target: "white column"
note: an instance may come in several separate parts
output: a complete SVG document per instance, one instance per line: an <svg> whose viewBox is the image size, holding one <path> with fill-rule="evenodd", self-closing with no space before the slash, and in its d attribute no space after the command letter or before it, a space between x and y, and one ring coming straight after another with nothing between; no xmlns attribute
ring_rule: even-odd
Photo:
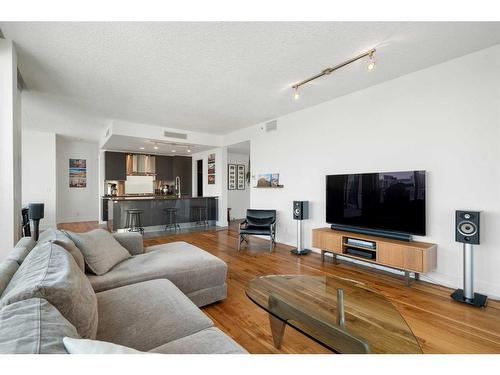
<svg viewBox="0 0 500 375"><path fill-rule="evenodd" d="M99 217L98 219L100 224L104 224L105 223L102 219L102 214L103 210L102 203L102 196L106 193L104 189L105 173L105 151L99 149L98 162L98 170L99 170L98 174L99 190L98 188L99 194L98 198L97 196L99 207Z"/></svg>
<svg viewBox="0 0 500 375"><path fill-rule="evenodd" d="M227 146L221 148L220 156L220 163L216 163L216 169L218 166L219 171L216 170L216 182L219 187L219 213L218 217L217 226L221 226L223 227L228 226L227 215L228 202L227 179L228 157Z"/></svg>
<svg viewBox="0 0 500 375"><path fill-rule="evenodd" d="M4 258L20 237L21 231L21 193L22 189L21 156L21 108L20 97L17 86L17 57L12 41L0 39L0 163L0 251L0 259Z"/></svg>

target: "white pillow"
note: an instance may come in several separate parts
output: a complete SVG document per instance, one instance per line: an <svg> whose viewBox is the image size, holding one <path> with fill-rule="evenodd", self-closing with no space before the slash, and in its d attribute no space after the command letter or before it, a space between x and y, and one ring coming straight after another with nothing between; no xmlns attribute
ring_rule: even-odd
<svg viewBox="0 0 500 375"><path fill-rule="evenodd" d="M63 337L63 343L65 348L69 354L141 354L146 353L131 348L107 342L95 340L85 339L76 339L68 337Z"/></svg>

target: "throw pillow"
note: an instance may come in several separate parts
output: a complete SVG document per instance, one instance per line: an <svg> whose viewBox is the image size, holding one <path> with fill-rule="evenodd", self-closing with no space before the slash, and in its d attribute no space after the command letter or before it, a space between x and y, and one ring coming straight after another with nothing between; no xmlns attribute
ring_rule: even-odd
<svg viewBox="0 0 500 375"><path fill-rule="evenodd" d="M102 229L97 229L86 233L65 232L73 241L83 254L86 263L89 269L96 275L102 275L106 273L117 264L131 257L130 253L116 240L110 232Z"/></svg>
<svg viewBox="0 0 500 375"><path fill-rule="evenodd" d="M63 342L64 346L69 354L141 354L146 353L131 348L108 342L95 340L81 339L76 339L68 337L64 337Z"/></svg>

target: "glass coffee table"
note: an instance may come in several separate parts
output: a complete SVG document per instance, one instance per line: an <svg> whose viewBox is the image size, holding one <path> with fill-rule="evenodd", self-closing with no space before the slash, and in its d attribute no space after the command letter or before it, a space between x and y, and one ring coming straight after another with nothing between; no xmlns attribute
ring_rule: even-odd
<svg viewBox="0 0 500 375"><path fill-rule="evenodd" d="M333 276L279 275L257 277L249 282L245 293L251 300L269 313L269 319L275 347L280 348L286 324L290 326L331 350L338 353L422 353L418 342L404 319L388 299L379 293L356 281Z"/></svg>

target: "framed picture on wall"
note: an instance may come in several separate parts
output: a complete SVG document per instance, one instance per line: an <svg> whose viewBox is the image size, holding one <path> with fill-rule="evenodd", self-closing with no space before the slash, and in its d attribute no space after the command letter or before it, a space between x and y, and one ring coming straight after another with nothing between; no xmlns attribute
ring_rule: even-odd
<svg viewBox="0 0 500 375"><path fill-rule="evenodd" d="M86 188L86 159L69 159L69 188Z"/></svg>
<svg viewBox="0 0 500 375"><path fill-rule="evenodd" d="M208 166L208 174L215 174L215 163L209 163Z"/></svg>
<svg viewBox="0 0 500 375"><path fill-rule="evenodd" d="M215 153L212 153L208 155L208 161L209 165L211 163L215 163Z"/></svg>
<svg viewBox="0 0 500 375"><path fill-rule="evenodd" d="M237 173L236 175L237 169L236 164L228 164L228 190L236 190L237 186Z"/></svg>
<svg viewBox="0 0 500 375"><path fill-rule="evenodd" d="M208 175L208 184L210 185L215 184L215 175Z"/></svg>
<svg viewBox="0 0 500 375"><path fill-rule="evenodd" d="M237 166L237 189L240 190L245 190L245 165L239 164Z"/></svg>

